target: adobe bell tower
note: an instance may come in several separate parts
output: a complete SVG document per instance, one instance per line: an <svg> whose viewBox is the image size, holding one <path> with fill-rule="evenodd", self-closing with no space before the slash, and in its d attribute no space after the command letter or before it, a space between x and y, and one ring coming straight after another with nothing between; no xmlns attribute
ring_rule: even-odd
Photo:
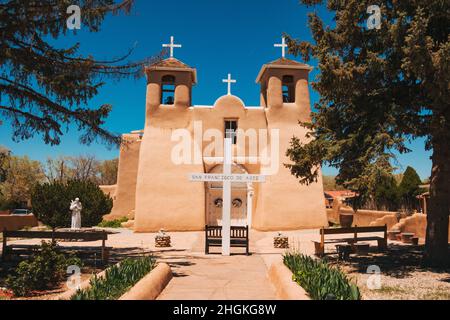
<svg viewBox="0 0 450 320"><path fill-rule="evenodd" d="M181 45L174 44L174 40L171 36L171 42L162 46L170 48L170 56L166 59L151 65L145 68L145 72L147 77L147 92L146 115L146 120L149 120L150 115L160 108L187 108L191 106L192 96L192 88L197 82L197 73L195 68L192 68L174 57L174 48L179 48Z"/></svg>
<svg viewBox="0 0 450 320"><path fill-rule="evenodd" d="M257 208L259 213L253 221L253 225L256 229L263 230L277 229L282 230L321 227L327 225L327 221L324 200L322 178L320 173L317 182L307 186L301 185L285 166L291 160L285 155L293 136L299 138L301 142L306 143L309 139L307 135L307 129L299 125L299 121L304 122L311 120L311 111L308 84L308 77L312 67L285 57L287 46L283 37L283 43L275 46L282 48L282 57L262 66L255 82L260 83L261 105L264 109L267 123L268 134L273 136L277 132L277 138L270 140L272 144L277 142L277 146L271 146L271 150L278 150L278 162L275 168L273 162L270 166L261 166L261 173L268 176L267 182L261 185L261 195L258 199ZM280 203L283 203L283 210L278 210ZM272 159L276 158L271 154ZM277 212L276 216L272 212Z"/></svg>

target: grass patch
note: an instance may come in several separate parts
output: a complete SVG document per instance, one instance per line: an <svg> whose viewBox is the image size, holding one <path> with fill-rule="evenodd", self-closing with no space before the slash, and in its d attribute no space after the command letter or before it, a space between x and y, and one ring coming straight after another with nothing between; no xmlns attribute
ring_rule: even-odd
<svg viewBox="0 0 450 320"><path fill-rule="evenodd" d="M147 274L156 266L154 258L150 257L142 257L137 259L127 259L116 265L106 270L105 277L99 279L96 275L90 282L90 288L79 290L71 297L71 300L117 300Z"/></svg>
<svg viewBox="0 0 450 320"><path fill-rule="evenodd" d="M382 286L380 289L376 290L377 292L388 295L402 294L406 293L406 290L400 287L396 286Z"/></svg>
<svg viewBox="0 0 450 320"><path fill-rule="evenodd" d="M450 293L448 290L442 289L438 289L433 291L425 293L426 294L422 295L421 300L450 300Z"/></svg>
<svg viewBox="0 0 450 320"><path fill-rule="evenodd" d="M293 272L293 280L306 290L312 299L317 300L361 300L361 295L358 287L350 282L347 276L339 268L330 266L325 262L321 260L316 260L308 256L296 253L286 253L283 258L284 264Z"/></svg>
<svg viewBox="0 0 450 320"><path fill-rule="evenodd" d="M107 221L103 220L102 222L98 224L98 227L107 228L120 228L122 227L121 224L128 221L129 220L127 217L123 217L121 218L109 221Z"/></svg>

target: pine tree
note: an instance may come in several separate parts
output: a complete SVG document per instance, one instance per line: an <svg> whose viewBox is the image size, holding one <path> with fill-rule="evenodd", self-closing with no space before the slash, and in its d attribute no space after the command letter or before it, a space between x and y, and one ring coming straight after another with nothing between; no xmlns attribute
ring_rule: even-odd
<svg viewBox="0 0 450 320"><path fill-rule="evenodd" d="M399 190L395 179L392 175L390 176L382 176L377 186L375 192L375 200L378 210L382 210L393 211L397 210L399 207Z"/></svg>
<svg viewBox="0 0 450 320"><path fill-rule="evenodd" d="M303 144L295 137L287 154L293 162L288 166L301 183L310 183L317 180L319 166L325 162L340 169L336 181L363 194L376 182L375 176L393 173L392 162L394 151L402 153L410 151L405 144L408 140L420 137L426 137L426 148L433 151L429 211L427 217L427 231L424 261L431 265L443 265L448 259L448 229L450 209L450 105L450 43L449 39L450 11L450 2L439 0L415 0L407 1L385 0L377 1L381 14L381 23L378 28L368 28L367 21L369 17L367 10L374 1L356 0L302 0L303 5L312 6L326 2L328 10L334 14L334 24L326 27L316 12L309 14L309 25L313 35L313 43L299 41L289 37L288 42L290 53L301 54L307 62L311 57L317 60L320 74L312 86L320 95L320 100L315 106L312 122L302 124L311 130L312 143Z"/></svg>
<svg viewBox="0 0 450 320"><path fill-rule="evenodd" d="M39 133L47 144L55 145L60 143L60 138L69 124L75 124L80 132L80 143L89 144L97 138L111 145L120 144L120 138L102 127L112 107L106 104L96 108L90 108L86 106L89 100L95 96L106 78L122 78L142 75L143 65L160 57L136 62L124 62L130 55L132 51L117 59L106 61L99 61L90 56L83 56L78 53L79 43L67 48L58 48L51 44L51 38L55 39L72 31L67 28L67 21L71 14L67 14L68 7L75 3L71 0L0 0L0 114L11 121L13 132L13 139L18 141L30 138ZM116 14L122 11L129 12L134 0L125 0L116 4L114 0L81 0L75 2L81 8L81 27L93 32L98 32L106 15L110 13Z"/></svg>
<svg viewBox="0 0 450 320"><path fill-rule="evenodd" d="M419 195L421 190L420 186L422 182L419 176L413 167L408 166L403 175L402 181L399 186L399 191L401 199L403 203L407 209L416 209L418 205L417 195Z"/></svg>

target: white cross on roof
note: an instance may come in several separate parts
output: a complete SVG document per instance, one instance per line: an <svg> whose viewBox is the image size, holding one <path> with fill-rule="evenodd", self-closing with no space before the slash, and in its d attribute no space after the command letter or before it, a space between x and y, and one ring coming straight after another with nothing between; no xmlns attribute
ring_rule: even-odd
<svg viewBox="0 0 450 320"><path fill-rule="evenodd" d="M172 35L170 38L170 44L163 44L162 47L169 47L170 49L170 58L173 58L174 56L174 48L180 48L183 46L179 44L174 44L174 38Z"/></svg>
<svg viewBox="0 0 450 320"><path fill-rule="evenodd" d="M228 78L226 79L221 80L225 83L227 83L228 87L228 93L226 94L231 95L231 85L232 83L236 83L237 81L233 79L231 79L231 74L228 74Z"/></svg>
<svg viewBox="0 0 450 320"><path fill-rule="evenodd" d="M286 44L286 40L284 36L282 38L282 43L280 44L274 44L274 47L281 47L282 49L282 57L285 58L286 54L286 48L289 46Z"/></svg>

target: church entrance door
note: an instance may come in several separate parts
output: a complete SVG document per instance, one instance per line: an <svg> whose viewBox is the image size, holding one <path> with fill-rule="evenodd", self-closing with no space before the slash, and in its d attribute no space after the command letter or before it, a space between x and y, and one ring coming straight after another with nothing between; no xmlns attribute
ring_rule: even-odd
<svg viewBox="0 0 450 320"><path fill-rule="evenodd" d="M210 182L207 183L206 198L206 203L207 207L206 214L206 223L210 226L222 226L222 208L223 204L222 197L222 183ZM247 199L248 183L232 183L231 200L232 198L231 211L231 226L247 226ZM241 166L233 164L232 169L232 174L243 174L248 172ZM221 165L217 165L208 173L221 173L223 169Z"/></svg>

